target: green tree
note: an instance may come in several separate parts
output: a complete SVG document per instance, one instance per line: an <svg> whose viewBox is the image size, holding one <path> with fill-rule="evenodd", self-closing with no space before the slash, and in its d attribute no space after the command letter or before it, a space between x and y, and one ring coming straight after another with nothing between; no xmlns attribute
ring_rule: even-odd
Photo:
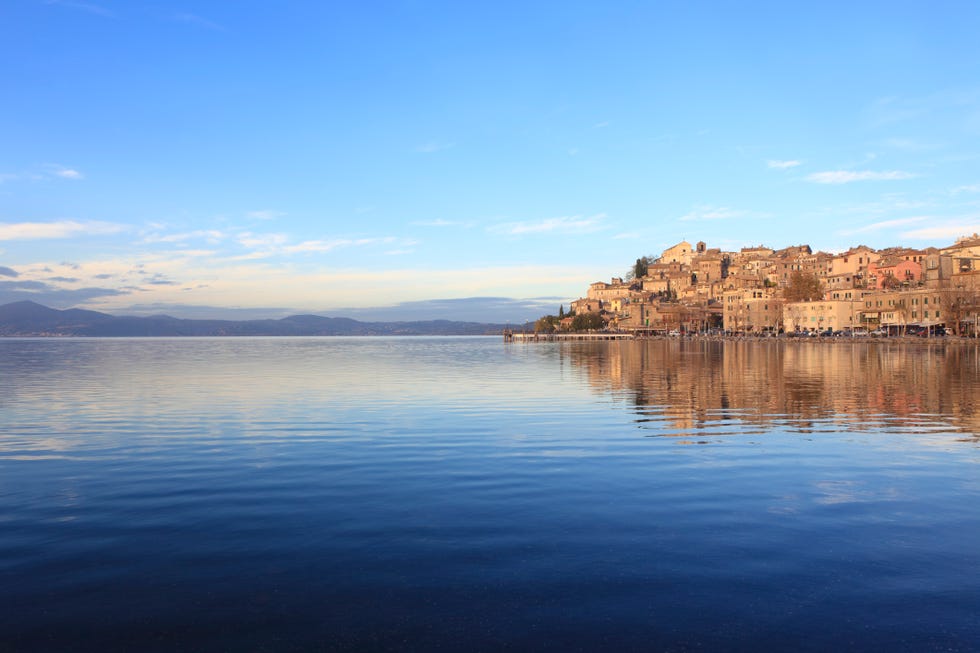
<svg viewBox="0 0 980 653"><path fill-rule="evenodd" d="M604 328L605 322L599 313L584 313L575 316L572 322L571 330L578 331L598 330Z"/></svg>
<svg viewBox="0 0 980 653"><path fill-rule="evenodd" d="M565 314L563 304L560 307L558 315L559 320L564 318Z"/></svg>
<svg viewBox="0 0 980 653"><path fill-rule="evenodd" d="M786 287L784 290L784 297L788 302L811 301L820 300L823 296L824 291L822 283L816 275L799 271L794 271L790 276Z"/></svg>
<svg viewBox="0 0 980 653"><path fill-rule="evenodd" d="M557 330L559 322L559 317L551 315L540 317L535 323L534 329L535 333L552 333Z"/></svg>
<svg viewBox="0 0 980 653"><path fill-rule="evenodd" d="M633 267L633 278L638 279L642 278L646 276L648 272L648 262L645 257L642 257L637 259Z"/></svg>

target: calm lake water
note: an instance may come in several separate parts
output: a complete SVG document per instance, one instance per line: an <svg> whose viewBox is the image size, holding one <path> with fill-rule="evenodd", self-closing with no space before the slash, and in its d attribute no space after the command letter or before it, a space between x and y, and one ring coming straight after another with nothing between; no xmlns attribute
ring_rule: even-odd
<svg viewBox="0 0 980 653"><path fill-rule="evenodd" d="M980 650L980 360L976 346L682 341L504 344L498 338L228 339L0 340L0 651L583 650L847 650L874 651Z"/></svg>

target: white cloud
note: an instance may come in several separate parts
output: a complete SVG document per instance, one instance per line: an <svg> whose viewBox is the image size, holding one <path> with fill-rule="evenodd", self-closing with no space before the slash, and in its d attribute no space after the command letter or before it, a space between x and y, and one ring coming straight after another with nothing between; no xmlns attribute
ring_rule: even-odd
<svg viewBox="0 0 980 653"><path fill-rule="evenodd" d="M728 207L715 207L706 205L696 207L691 211L680 218L680 221L700 221L721 220L744 217L750 214L746 211L732 209Z"/></svg>
<svg viewBox="0 0 980 653"><path fill-rule="evenodd" d="M57 164L43 164L45 165L35 166L33 170L17 173L0 173L0 184L9 181L17 181L22 180L35 182L57 177L64 179L77 180L84 179L84 175L80 171Z"/></svg>
<svg viewBox="0 0 980 653"><path fill-rule="evenodd" d="M937 145L906 138L888 138L881 143L885 146L895 149L915 152L924 151L935 150L939 148Z"/></svg>
<svg viewBox="0 0 980 653"><path fill-rule="evenodd" d="M376 241L373 239L363 239L359 240L343 239L335 239L331 240L311 240L283 247L282 252L287 253L324 252L333 250L338 248L369 244Z"/></svg>
<svg viewBox="0 0 980 653"><path fill-rule="evenodd" d="M290 244L288 236L284 234L254 234L250 232L243 232L236 237L240 245L255 251L242 255L231 257L225 260L255 260L280 255L326 252L342 248L396 243L400 246L410 246L415 245L416 241L396 238L392 236L361 238L312 239Z"/></svg>
<svg viewBox="0 0 980 653"><path fill-rule="evenodd" d="M124 225L96 221L82 222L67 220L43 223L35 222L9 223L0 223L0 241L19 240L57 239L80 236L107 235L118 233L127 229Z"/></svg>
<svg viewBox="0 0 980 653"><path fill-rule="evenodd" d="M796 160L768 160L767 163L767 167L774 169L787 169L799 166L803 162Z"/></svg>
<svg viewBox="0 0 980 653"><path fill-rule="evenodd" d="M54 171L55 175L66 179L79 180L84 178L83 174L77 170L68 168L59 168Z"/></svg>
<svg viewBox="0 0 980 653"><path fill-rule="evenodd" d="M238 243L247 248L269 248L278 247L284 245L288 239L285 234L253 234L250 232L244 232L238 235Z"/></svg>
<svg viewBox="0 0 980 653"><path fill-rule="evenodd" d="M259 210L255 211L247 212L247 217L259 220L272 220L287 215L283 212L274 210Z"/></svg>
<svg viewBox="0 0 980 653"><path fill-rule="evenodd" d="M976 193L980 192L980 184L973 184L969 185L965 185L957 187L951 189L950 193L954 195L962 193Z"/></svg>
<svg viewBox="0 0 980 653"><path fill-rule="evenodd" d="M880 221L852 229L839 231L840 235L850 235L875 231L919 223L931 218L927 216L912 217Z"/></svg>
<svg viewBox="0 0 980 653"><path fill-rule="evenodd" d="M959 237L980 232L980 220L974 219L972 221L941 224L905 232L899 235L902 238L913 240L934 240L947 239L952 240Z"/></svg>
<svg viewBox="0 0 980 653"><path fill-rule="evenodd" d="M602 121L593 125L593 129L594 128L598 129L607 127L611 124L610 123L609 121Z"/></svg>
<svg viewBox="0 0 980 653"><path fill-rule="evenodd" d="M142 242L147 244L156 243L179 243L192 240L204 239L211 243L215 243L225 239L227 236L223 232L216 230L197 230L189 232L161 235L151 235L144 238Z"/></svg>
<svg viewBox="0 0 980 653"><path fill-rule="evenodd" d="M536 222L521 222L500 224L490 228L490 231L515 235L546 233L585 233L597 231L603 229L605 225L606 215L602 213L587 217L579 216L566 216L546 219Z"/></svg>
<svg viewBox="0 0 980 653"><path fill-rule="evenodd" d="M885 181L911 179L917 176L915 174L903 171L855 171L839 170L837 171L827 171L814 173L807 176L806 179L811 182L823 184L841 184L862 181Z"/></svg>

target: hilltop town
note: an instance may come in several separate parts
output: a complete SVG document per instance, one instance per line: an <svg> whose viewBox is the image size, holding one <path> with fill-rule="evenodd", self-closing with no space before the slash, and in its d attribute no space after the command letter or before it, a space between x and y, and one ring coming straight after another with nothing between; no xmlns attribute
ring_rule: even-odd
<svg viewBox="0 0 980 653"><path fill-rule="evenodd" d="M640 257L626 277L590 284L586 296L572 302L567 315L562 306L558 316L546 316L535 322L536 333L606 329L641 335L726 332L740 334L806 333L811 334L927 334L977 335L980 322L980 234L959 238L949 247L918 249L899 247L876 250L860 244L841 253L814 252L808 244L775 249L764 246L746 247L736 252L710 248L703 242L692 245L685 240L663 251L659 257Z"/></svg>

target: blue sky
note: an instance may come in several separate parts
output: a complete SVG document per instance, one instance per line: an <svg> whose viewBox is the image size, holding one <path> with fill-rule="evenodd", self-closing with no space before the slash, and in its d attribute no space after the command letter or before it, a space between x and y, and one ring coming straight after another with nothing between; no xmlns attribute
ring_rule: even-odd
<svg viewBox="0 0 980 653"><path fill-rule="evenodd" d="M0 85L0 302L27 297L59 308L76 305L114 312L165 312L176 315L272 315L301 311L358 316L416 314L432 299L446 316L517 321L533 317L537 302L547 306L583 295L589 282L624 273L638 256L659 252L682 239L730 249L761 243L776 247L802 243L833 252L856 244L940 246L980 229L980 10L975 2L752 3L728 2L510 3L141 2L134 0L7 0L0 8ZM479 297L511 298L481 311Z"/></svg>

